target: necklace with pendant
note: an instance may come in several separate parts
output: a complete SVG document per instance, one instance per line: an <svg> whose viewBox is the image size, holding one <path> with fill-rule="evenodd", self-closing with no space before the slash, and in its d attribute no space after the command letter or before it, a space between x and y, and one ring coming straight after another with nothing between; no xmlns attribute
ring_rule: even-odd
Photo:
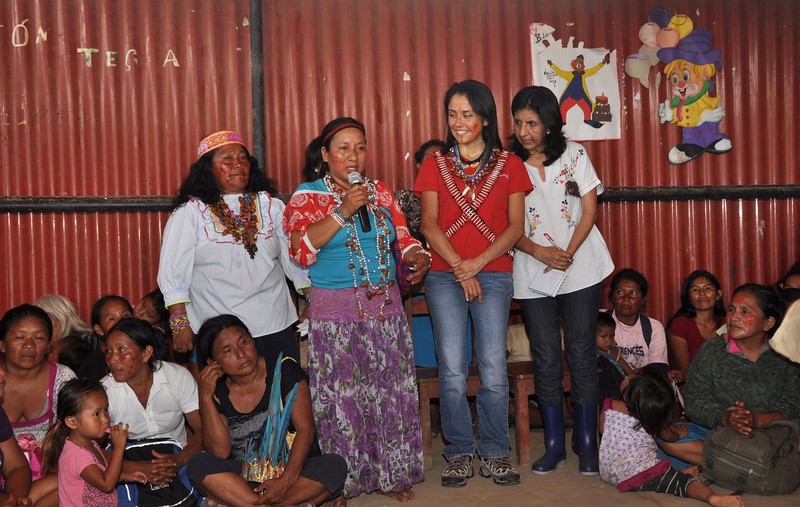
<svg viewBox="0 0 800 507"><path fill-rule="evenodd" d="M462 193L463 197L469 196L473 202L476 196L476 189L485 175L488 171L491 164L489 162L494 158L494 154L487 159L482 161L479 159L470 163L465 163L461 157L457 145L454 145L451 150L453 162L453 173L457 176L464 182L465 187Z"/></svg>

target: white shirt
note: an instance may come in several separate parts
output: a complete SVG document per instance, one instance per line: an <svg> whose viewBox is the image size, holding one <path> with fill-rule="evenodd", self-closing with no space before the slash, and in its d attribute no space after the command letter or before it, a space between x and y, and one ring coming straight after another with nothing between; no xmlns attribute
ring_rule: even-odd
<svg viewBox="0 0 800 507"><path fill-rule="evenodd" d="M157 281L168 307L177 303L185 303L191 328L196 334L205 320L223 314L233 314L241 319L255 338L284 330L297 320L297 315L286 280L287 275L298 288L309 286L307 271L293 262L289 256L289 242L283 227L284 203L261 191L258 195L257 217L260 221L256 244L258 250L252 260L241 242L235 242L230 235L222 236L220 224L207 205L196 199L190 200L172 213L164 230ZM238 214L240 209L239 194L222 196L232 212Z"/></svg>
<svg viewBox="0 0 800 507"><path fill-rule="evenodd" d="M646 344L640 321L638 318L633 326L629 326L621 322L613 311L611 313L617 324L614 339L621 352L621 357L634 369L640 368L648 364L655 363L668 364L666 335L663 325L657 320L644 316L649 319L652 329L651 339L649 348Z"/></svg>
<svg viewBox="0 0 800 507"><path fill-rule="evenodd" d="M105 387L109 401L109 414L112 425L122 422L129 425L129 438L133 439L170 437L182 444L186 445L186 435L184 414L200 409L197 384L189 371L182 366L167 362L159 361L155 363L160 366L153 374L153 380L146 407L142 406L131 387L126 383L117 382L110 373L101 381Z"/></svg>
<svg viewBox="0 0 800 507"><path fill-rule="evenodd" d="M573 142L567 142L566 149L559 159L549 166L544 166L545 178L541 178L539 169L527 163L525 165L534 188L525 198L525 236L540 246L552 246L543 234L548 233L560 248L566 249L582 216L581 197L566 194L566 181L574 181L581 196L596 188L598 196L604 189L583 146ZM587 288L600 282L613 271L614 266L605 242L597 227L593 226L589 234L575 254L558 294L566 294ZM525 299L548 297L528 289L535 273L547 266L532 256L518 251L514 257L513 265L514 299Z"/></svg>

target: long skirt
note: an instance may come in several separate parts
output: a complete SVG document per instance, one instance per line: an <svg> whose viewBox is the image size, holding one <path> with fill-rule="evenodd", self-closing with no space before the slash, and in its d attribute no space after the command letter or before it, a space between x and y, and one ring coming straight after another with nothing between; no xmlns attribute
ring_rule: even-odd
<svg viewBox="0 0 800 507"><path fill-rule="evenodd" d="M391 303L384 307L382 320L377 319L384 296L377 296L369 301L363 292L360 298L365 317L360 319L358 304L353 289L311 289L311 307L309 317L309 340L308 357L311 394L318 437L323 452L340 454L348 463L348 473L344 488L345 497L354 497L362 493L403 491L424 479L421 435L412 340L397 287L389 287Z"/></svg>

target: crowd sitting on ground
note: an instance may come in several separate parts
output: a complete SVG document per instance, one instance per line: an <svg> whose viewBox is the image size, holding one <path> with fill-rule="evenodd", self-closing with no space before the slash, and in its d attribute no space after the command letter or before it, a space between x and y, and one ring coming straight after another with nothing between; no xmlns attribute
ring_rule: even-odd
<svg viewBox="0 0 800 507"><path fill-rule="evenodd" d="M511 102L514 125L508 149L502 147L494 100L488 88L475 80L453 84L443 99L447 141L426 143L420 150L419 173L411 193L403 198L416 212L411 232L400 204L387 184L366 177L367 128L353 117L331 120L308 146L305 180L286 204L274 197L274 187L235 131L215 132L202 140L165 228L156 288L132 306L122 295L104 295L92 306L89 326L69 299L53 294L7 310L0 323L0 445L4 483L0 505L122 505L117 484L142 485L162 496L184 487L212 505L346 505L348 498L377 492L403 503L414 499L413 485L424 480L412 339L402 306L401 286L424 284L433 323L438 358L445 465L440 484L461 487L474 475L473 458L477 452L480 474L499 485L518 485L521 476L509 459L508 400L505 348L511 298L519 301L534 360L535 386L545 432L545 453L532 464L532 472L545 476L566 463L562 356L571 372L574 420L572 444L582 475L598 475L622 491L653 491L701 499L713 505L744 505L740 496L717 495L696 479L707 429L726 426L745 436L779 418L800 418L800 367L773 352L768 345L800 283L799 262L774 286L747 283L736 288L727 306L718 280L710 271L693 271L682 284L679 308L666 327L645 313L648 279L633 268L619 269L610 281L609 310L600 310L603 280L615 270L607 247L595 224L601 183L583 145L566 140L556 98L543 87L524 87ZM466 399L467 351L465 325L471 315L477 333L476 354L481 384L477 398L478 436L473 435L472 415ZM251 481L254 451L278 427L292 443L281 460L264 468L274 474ZM308 367L300 367L295 297L308 301ZM157 439L175 443L137 458L128 453L131 443ZM536 279L568 271L555 293L543 290ZM275 395L289 412L274 420ZM677 393L683 393L685 407L676 406Z"/></svg>

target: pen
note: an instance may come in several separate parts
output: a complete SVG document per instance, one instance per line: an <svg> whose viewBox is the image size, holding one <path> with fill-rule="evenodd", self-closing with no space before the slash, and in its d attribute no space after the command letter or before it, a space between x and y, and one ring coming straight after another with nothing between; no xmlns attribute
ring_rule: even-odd
<svg viewBox="0 0 800 507"><path fill-rule="evenodd" d="M563 250L547 232L546 231L543 235L553 246L559 250Z"/></svg>

